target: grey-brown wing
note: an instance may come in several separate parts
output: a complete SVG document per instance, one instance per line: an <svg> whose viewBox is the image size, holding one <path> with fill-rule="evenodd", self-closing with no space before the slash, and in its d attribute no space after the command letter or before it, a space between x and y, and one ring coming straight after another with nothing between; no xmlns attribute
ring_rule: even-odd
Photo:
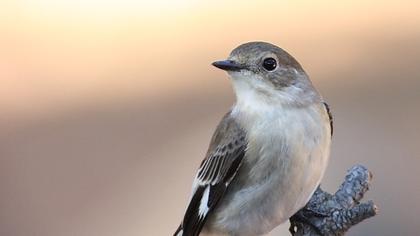
<svg viewBox="0 0 420 236"><path fill-rule="evenodd" d="M323 102L323 103L328 115L330 123L330 131L332 137L333 134L333 118L329 105L325 102Z"/></svg>
<svg viewBox="0 0 420 236"><path fill-rule="evenodd" d="M195 178L193 186L193 191L191 199L182 222L175 235L190 236L197 236L201 231L208 215L214 208L223 196L229 184L236 174L239 168L245 154L246 144L246 134L236 121L232 118L230 113L227 113L218 126L212 138L206 157L202 162Z"/></svg>

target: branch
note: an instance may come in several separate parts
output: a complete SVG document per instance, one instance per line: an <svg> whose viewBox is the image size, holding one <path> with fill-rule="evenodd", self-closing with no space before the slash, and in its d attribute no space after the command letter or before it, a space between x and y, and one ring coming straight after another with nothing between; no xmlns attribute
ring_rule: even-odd
<svg viewBox="0 0 420 236"><path fill-rule="evenodd" d="M376 215L378 210L372 201L364 203L359 202L363 197L365 193L369 188L372 175L366 168L360 165L356 165L348 171L344 181L337 192L333 195L324 191L319 187L315 192L306 206L290 218L291 225L289 230L293 236L306 236L335 235L340 236L345 234L348 229L366 219Z"/></svg>

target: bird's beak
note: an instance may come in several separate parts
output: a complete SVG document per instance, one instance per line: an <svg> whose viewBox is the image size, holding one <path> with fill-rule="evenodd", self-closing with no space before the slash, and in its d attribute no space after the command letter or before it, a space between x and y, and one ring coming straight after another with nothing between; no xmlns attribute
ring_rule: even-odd
<svg viewBox="0 0 420 236"><path fill-rule="evenodd" d="M224 60L222 61L217 61L212 63L212 65L220 69L228 71L238 71L246 68L245 66L236 62L232 60Z"/></svg>

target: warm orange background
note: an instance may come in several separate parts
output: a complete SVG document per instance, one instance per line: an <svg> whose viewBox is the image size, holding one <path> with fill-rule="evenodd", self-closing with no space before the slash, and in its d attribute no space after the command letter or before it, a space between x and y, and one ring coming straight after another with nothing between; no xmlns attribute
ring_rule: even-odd
<svg viewBox="0 0 420 236"><path fill-rule="evenodd" d="M93 0L2 0L0 7L0 236L107 236L170 235L178 225L187 202L194 173L205 152L213 129L234 100L229 81L224 73L209 66L212 61L226 57L235 46L251 40L270 41L284 48L298 59L331 106L335 121L335 130L331 162L322 186L331 191L336 189L347 169L356 163L362 163L373 171L375 179L367 199L374 199L380 208L380 214L352 229L348 235L419 235L418 220L420 192L419 170L420 110L420 4L413 1L205 1L179 0L167 1ZM269 235L288 235L286 224Z"/></svg>

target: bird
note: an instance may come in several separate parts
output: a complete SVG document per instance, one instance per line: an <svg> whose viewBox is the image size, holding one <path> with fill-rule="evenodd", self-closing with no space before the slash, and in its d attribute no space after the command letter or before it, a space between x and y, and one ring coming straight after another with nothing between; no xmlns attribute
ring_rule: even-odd
<svg viewBox="0 0 420 236"><path fill-rule="evenodd" d="M197 171L193 183L191 196L183 218L173 236L195 236L208 234L215 235L250 236L266 234L279 225L285 222L306 204L319 185L327 167L333 130L332 118L329 107L312 83L303 68L294 57L276 45L266 42L248 42L235 48L226 60L212 62L212 65L228 73L237 100L219 123L211 139L208 150Z"/></svg>

